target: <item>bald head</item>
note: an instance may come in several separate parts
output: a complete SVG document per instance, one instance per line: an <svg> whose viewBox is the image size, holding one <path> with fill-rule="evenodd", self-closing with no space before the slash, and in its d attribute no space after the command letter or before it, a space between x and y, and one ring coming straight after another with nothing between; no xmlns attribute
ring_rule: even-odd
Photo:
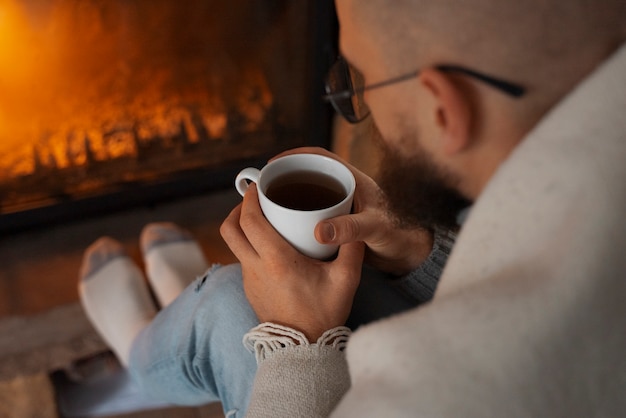
<svg viewBox="0 0 626 418"><path fill-rule="evenodd" d="M345 20L377 46L384 56L379 57L398 74L437 64L451 64L462 65L524 85L529 89L525 105L540 116L626 39L626 2L618 0L475 0L468 2L449 0L371 0L365 1L337 0L342 26Z"/></svg>

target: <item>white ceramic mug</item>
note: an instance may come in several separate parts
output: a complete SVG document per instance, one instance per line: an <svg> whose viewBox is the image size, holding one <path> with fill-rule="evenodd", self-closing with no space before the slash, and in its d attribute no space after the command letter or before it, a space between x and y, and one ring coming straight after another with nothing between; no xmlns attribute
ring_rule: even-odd
<svg viewBox="0 0 626 418"><path fill-rule="evenodd" d="M328 157L316 154L292 154L272 161L260 170L251 167L243 169L237 176L235 182L236 189L243 197L249 186L249 182L256 183L259 194L259 202L264 215L281 236L302 253L310 257L321 259L326 259L334 255L338 249L337 245L321 244L315 239L314 232L315 227L320 221L334 217L350 213L356 184L355 178L349 169L338 161ZM335 179L344 189L345 197L339 202L330 207L314 210L297 210L282 206L269 199L266 194L271 182L287 173L304 172L322 173Z"/></svg>

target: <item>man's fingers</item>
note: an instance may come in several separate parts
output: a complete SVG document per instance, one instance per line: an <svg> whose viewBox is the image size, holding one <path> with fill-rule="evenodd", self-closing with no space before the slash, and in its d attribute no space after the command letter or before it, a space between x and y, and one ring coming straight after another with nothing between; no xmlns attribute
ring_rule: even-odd
<svg viewBox="0 0 626 418"><path fill-rule="evenodd" d="M374 235L380 225L380 220L370 214L362 213L340 216L327 220L321 222L316 225L315 234L317 241L323 244L336 244L340 245L358 241L369 241Z"/></svg>
<svg viewBox="0 0 626 418"><path fill-rule="evenodd" d="M259 205L257 188L255 184L251 184L244 196L242 205L240 221L240 226L250 244L261 257L269 257L287 254L291 251L295 251L292 246L287 243L266 219Z"/></svg>
<svg viewBox="0 0 626 418"><path fill-rule="evenodd" d="M363 242L353 242L341 246L336 260L341 265L349 271L360 271L360 266L362 265L364 256L365 246Z"/></svg>
<svg viewBox="0 0 626 418"><path fill-rule="evenodd" d="M273 157L269 160L270 162L274 160L288 155L308 153L309 154L317 154L331 158L337 160L343 164L352 171L356 178L362 173L352 165L337 155L323 148L317 147L301 147L299 148L291 149L283 152Z"/></svg>
<svg viewBox="0 0 626 418"><path fill-rule="evenodd" d="M327 156L335 159L339 159L338 156L323 148L317 147L299 147L301 148L296 148L285 151L271 158L269 161L273 161L274 160L288 155L297 154L307 153L312 154L318 154Z"/></svg>
<svg viewBox="0 0 626 418"><path fill-rule="evenodd" d="M334 262L335 276L338 284L339 282L343 288L352 293L356 290L360 281L362 264L363 264L365 246L363 242L353 242L341 246L337 257Z"/></svg>
<svg viewBox="0 0 626 418"><path fill-rule="evenodd" d="M258 255L254 249L250 244L240 226L240 221L242 206L241 204L234 208L222 224L220 228L220 233L226 243L233 253L239 260L246 259L253 257L258 257Z"/></svg>

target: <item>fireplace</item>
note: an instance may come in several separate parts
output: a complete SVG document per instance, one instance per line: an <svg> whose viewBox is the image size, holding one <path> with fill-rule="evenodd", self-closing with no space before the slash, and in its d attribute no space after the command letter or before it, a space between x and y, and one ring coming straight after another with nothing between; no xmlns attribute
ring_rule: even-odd
<svg viewBox="0 0 626 418"><path fill-rule="evenodd" d="M268 157L288 148L304 145L328 146L330 109L321 102L323 77L333 56L335 24L331 1L161 0L6 0L0 3L0 200L0 235L53 222L63 222L140 205L148 205L231 186L234 175L242 166L263 164Z"/></svg>

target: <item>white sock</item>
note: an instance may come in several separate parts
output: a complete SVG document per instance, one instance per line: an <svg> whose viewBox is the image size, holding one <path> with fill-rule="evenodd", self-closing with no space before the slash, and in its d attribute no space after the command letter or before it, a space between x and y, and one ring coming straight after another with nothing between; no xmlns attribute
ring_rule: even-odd
<svg viewBox="0 0 626 418"><path fill-rule="evenodd" d="M208 264L200 247L189 232L171 223L154 223L146 226L141 235L141 245L144 256L146 274L161 307L166 307L192 282L199 276L205 273L208 268Z"/></svg>
<svg viewBox="0 0 626 418"><path fill-rule="evenodd" d="M127 366L133 341L140 331L151 322L157 311L141 272L137 266L128 256L121 245L115 240L106 237L98 240L87 249L84 256L80 274L79 291L81 302L88 317L101 336L110 347L123 365Z"/></svg>

